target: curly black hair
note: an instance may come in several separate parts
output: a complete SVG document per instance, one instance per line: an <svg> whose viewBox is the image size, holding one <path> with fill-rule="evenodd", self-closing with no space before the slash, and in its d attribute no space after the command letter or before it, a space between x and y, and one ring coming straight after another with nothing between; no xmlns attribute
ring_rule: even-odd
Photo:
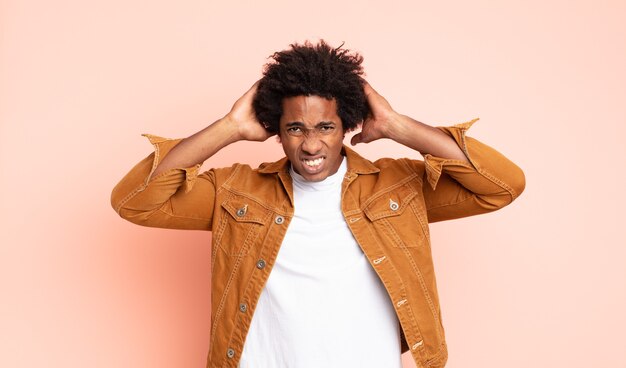
<svg viewBox="0 0 626 368"><path fill-rule="evenodd" d="M290 49L277 52L270 56L272 60L264 66L263 76L259 83L253 103L257 119L270 133L279 133L279 123L282 113L282 98L302 95L307 96L314 95L329 99L335 99L337 104L337 114L341 118L344 132L348 132L355 129L369 115L369 108L363 88L365 80L360 76L364 74L362 65L363 57L359 54L342 48L343 44L336 48L332 48L323 40L314 46L309 40L302 44L291 44Z"/></svg>

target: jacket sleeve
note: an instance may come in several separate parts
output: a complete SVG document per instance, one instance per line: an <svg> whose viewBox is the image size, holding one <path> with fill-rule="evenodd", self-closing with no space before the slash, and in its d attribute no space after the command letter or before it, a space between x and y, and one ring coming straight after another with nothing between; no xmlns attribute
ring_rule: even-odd
<svg viewBox="0 0 626 368"><path fill-rule="evenodd" d="M429 222L434 222L470 216L494 211L508 205L522 193L525 187L525 176L522 170L514 163L493 148L473 138L466 136L466 132L478 119L447 127L437 127L455 140L470 162L438 157L428 154L424 155L424 166L423 191Z"/></svg>
<svg viewBox="0 0 626 368"><path fill-rule="evenodd" d="M177 145L183 139L175 139L165 138L149 134L141 134L149 139L150 143L154 145L154 151L134 166L120 181L113 189L111 195L111 204L115 211L124 219L143 226L176 229L211 230L216 188L214 171L208 171L198 175L201 163L191 167L170 169L154 177L151 177L157 166L173 147Z"/></svg>

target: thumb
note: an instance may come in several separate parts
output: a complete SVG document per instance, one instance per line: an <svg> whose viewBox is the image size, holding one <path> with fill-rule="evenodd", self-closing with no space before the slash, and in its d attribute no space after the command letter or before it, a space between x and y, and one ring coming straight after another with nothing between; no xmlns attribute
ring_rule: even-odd
<svg viewBox="0 0 626 368"><path fill-rule="evenodd" d="M362 133L356 133L351 139L351 145L354 146L357 144L362 142Z"/></svg>

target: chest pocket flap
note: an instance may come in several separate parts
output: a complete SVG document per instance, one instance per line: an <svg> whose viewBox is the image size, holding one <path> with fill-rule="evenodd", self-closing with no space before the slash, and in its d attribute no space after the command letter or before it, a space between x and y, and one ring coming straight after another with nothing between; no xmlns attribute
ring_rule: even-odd
<svg viewBox="0 0 626 368"><path fill-rule="evenodd" d="M220 205L225 211L222 217L218 231L213 233L213 240L226 254L234 256L239 256L247 254L257 241L263 238L263 233L268 227L263 225L267 224L272 212L257 202L246 197L234 194Z"/></svg>
<svg viewBox="0 0 626 368"><path fill-rule="evenodd" d="M249 222L261 224L261 225L266 223L270 211L254 201L245 197L234 196L222 203L222 207L229 213L236 222Z"/></svg>
<svg viewBox="0 0 626 368"><path fill-rule="evenodd" d="M397 188L388 191L368 202L364 209L365 214L372 222L386 217L402 215L409 205L412 199L417 195L417 191L412 188L409 184L404 184Z"/></svg>
<svg viewBox="0 0 626 368"><path fill-rule="evenodd" d="M428 241L428 231L423 202L417 190L412 187L410 183L406 183L379 195L374 199L368 201L363 210L366 216L372 223L376 232L380 234L382 239L396 247L417 247Z"/></svg>

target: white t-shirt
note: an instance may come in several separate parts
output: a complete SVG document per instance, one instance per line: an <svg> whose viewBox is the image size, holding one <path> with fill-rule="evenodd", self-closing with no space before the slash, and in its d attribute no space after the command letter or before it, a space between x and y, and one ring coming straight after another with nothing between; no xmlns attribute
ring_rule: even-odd
<svg viewBox="0 0 626 368"><path fill-rule="evenodd" d="M319 182L309 182L291 169L296 213L289 226L275 263L255 309L245 342L239 368L344 368L349 367L372 368L402 368L398 320L386 290L352 235L341 212L341 187L347 168L347 161L344 157L338 172Z"/></svg>

